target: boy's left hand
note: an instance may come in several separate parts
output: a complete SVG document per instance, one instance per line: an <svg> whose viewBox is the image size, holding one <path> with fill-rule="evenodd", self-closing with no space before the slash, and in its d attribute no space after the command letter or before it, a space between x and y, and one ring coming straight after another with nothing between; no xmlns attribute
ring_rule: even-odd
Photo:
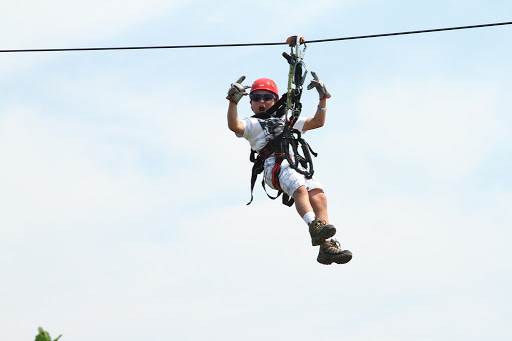
<svg viewBox="0 0 512 341"><path fill-rule="evenodd" d="M307 87L307 90L311 90L312 88L316 88L319 94L319 99L321 100L325 98L330 98L331 96L329 92L327 90L323 82L318 78L317 74L313 71L311 73L314 79L313 79Z"/></svg>

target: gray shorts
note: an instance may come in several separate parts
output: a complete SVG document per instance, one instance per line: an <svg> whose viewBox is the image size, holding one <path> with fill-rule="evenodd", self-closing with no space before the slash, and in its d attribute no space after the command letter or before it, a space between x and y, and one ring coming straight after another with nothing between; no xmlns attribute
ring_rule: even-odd
<svg viewBox="0 0 512 341"><path fill-rule="evenodd" d="M306 177L293 169L286 160L283 160L280 169L279 179L279 183L284 192L291 197L293 197L294 192L301 186L305 185L308 192L314 189L319 189L323 190L323 188L319 181L313 176L311 179L306 179ZM270 157L265 160L264 171L264 178L267 185L273 189L277 189L272 185L272 170L275 164L275 157ZM301 166L300 169L304 169Z"/></svg>

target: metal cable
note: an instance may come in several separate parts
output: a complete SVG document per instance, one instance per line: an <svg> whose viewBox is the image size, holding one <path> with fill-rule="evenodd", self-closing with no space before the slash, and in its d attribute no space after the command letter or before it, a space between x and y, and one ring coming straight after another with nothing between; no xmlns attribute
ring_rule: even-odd
<svg viewBox="0 0 512 341"><path fill-rule="evenodd" d="M60 52L83 51L94 51L117 50L135 50L158 49L174 49L197 48L212 48L235 47L262 46L285 45L287 44L284 42L273 42L269 43L250 43L228 44L216 44L194 45L143 46L111 47L97 47L75 48L55 48L33 49L14 49L0 50L0 53L18 53L41 52ZM463 26L443 28L420 30L399 32L379 34L346 37L325 39L306 41L306 44L337 41L363 39L405 35L429 33L436 32L470 29L489 27L497 26L512 25L512 22L501 22L499 23L483 24L477 25Z"/></svg>

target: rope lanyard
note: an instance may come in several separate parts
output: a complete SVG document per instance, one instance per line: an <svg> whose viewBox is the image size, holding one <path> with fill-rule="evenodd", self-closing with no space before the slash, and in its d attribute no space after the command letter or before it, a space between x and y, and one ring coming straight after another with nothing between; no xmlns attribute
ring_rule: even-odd
<svg viewBox="0 0 512 341"><path fill-rule="evenodd" d="M303 140L299 131L293 128L300 115L302 108L300 100L302 93L304 81L308 72L303 60L307 46L304 37L292 36L287 39L287 43L291 49L290 55L284 52L283 57L289 62L288 85L286 98L287 103L285 121L286 122L282 136L281 145L281 150L285 155L288 162L293 169L311 179L314 171L311 157L311 153L316 156L307 143ZM298 149L300 143L304 156L300 155ZM290 146L292 147L293 159L290 155ZM302 164L303 170L298 166Z"/></svg>

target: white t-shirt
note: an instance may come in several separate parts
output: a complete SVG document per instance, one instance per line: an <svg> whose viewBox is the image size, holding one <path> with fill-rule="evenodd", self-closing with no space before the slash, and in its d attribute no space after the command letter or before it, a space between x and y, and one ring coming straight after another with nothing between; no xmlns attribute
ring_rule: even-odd
<svg viewBox="0 0 512 341"><path fill-rule="evenodd" d="M243 135L236 135L239 137L243 137L249 141L252 150L258 152L270 141L283 132L285 121L284 117L278 118L274 117L267 119L261 119L249 117L244 119L241 121L244 126L244 131ZM303 128L307 118L299 117L293 127L303 133L304 133Z"/></svg>

